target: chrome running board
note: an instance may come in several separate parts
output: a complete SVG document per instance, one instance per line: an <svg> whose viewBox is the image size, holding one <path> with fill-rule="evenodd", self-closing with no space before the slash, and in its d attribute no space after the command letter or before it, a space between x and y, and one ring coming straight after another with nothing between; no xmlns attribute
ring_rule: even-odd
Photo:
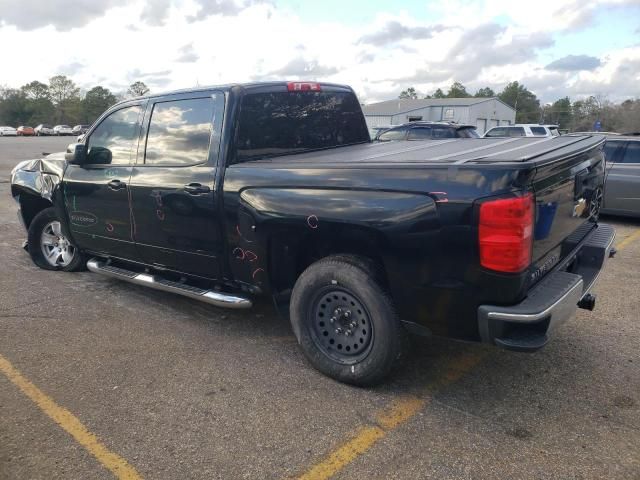
<svg viewBox="0 0 640 480"><path fill-rule="evenodd" d="M135 284L145 286L163 291L177 294L214 305L220 307L236 309L244 309L252 307L252 301L247 298L211 290L202 289L166 279L159 276L145 273L139 273L110 265L106 262L93 258L87 262L87 268L92 272L125 281Z"/></svg>

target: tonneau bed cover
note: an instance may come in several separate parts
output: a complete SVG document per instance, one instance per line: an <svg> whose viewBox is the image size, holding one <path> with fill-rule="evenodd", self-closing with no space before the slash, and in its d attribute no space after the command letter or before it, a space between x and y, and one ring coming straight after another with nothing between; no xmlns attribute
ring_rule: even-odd
<svg viewBox="0 0 640 480"><path fill-rule="evenodd" d="M422 164L426 163L447 164L483 163L526 162L535 160L536 165L540 165L593 148L604 142L604 137L600 135L586 135L576 136L567 135L563 136L540 138L533 137L521 138L448 139L432 141L409 141L362 144L292 155L270 157L256 162L277 162L281 159L289 164L310 165L321 164L325 165L356 164L364 165L389 164Z"/></svg>

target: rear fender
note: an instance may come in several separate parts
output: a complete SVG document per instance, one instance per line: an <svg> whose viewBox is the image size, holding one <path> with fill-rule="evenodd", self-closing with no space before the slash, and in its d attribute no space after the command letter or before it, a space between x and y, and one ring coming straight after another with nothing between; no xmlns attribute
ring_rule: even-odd
<svg viewBox="0 0 640 480"><path fill-rule="evenodd" d="M421 240L437 231L437 213L435 200L424 194L361 190L290 188L256 188L241 191L236 225L230 228L229 249L231 270L234 278L253 286L260 291L268 291L275 295L291 290L299 274L312 262L327 255L338 253L352 253L372 258L384 266L392 262L397 250L416 244L424 245Z"/></svg>

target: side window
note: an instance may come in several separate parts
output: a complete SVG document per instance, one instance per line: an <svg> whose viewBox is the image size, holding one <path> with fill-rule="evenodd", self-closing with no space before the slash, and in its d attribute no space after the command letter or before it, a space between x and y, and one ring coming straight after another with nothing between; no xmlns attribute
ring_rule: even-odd
<svg viewBox="0 0 640 480"><path fill-rule="evenodd" d="M131 106L115 111L103 120L92 133L87 142L87 164L103 164L126 165L131 163L133 148L138 137L138 120L141 110L141 106Z"/></svg>
<svg viewBox="0 0 640 480"><path fill-rule="evenodd" d="M457 136L461 138L480 138L480 135L478 134L476 129L472 127L468 127L470 128L461 128L457 130Z"/></svg>
<svg viewBox="0 0 640 480"><path fill-rule="evenodd" d="M605 161L610 162L614 162L618 161L617 154L623 144L621 142L611 141L607 141L604 146L603 152L605 157Z"/></svg>
<svg viewBox="0 0 640 480"><path fill-rule="evenodd" d="M507 129L505 128L493 128L487 132L485 136L488 137L500 137L507 136Z"/></svg>
<svg viewBox="0 0 640 480"><path fill-rule="evenodd" d="M407 129L401 128L397 129L390 130L382 134L378 138L378 140L383 141L400 140L404 140Z"/></svg>
<svg viewBox="0 0 640 480"><path fill-rule="evenodd" d="M622 163L640 164L640 142L633 141L628 143L623 158Z"/></svg>
<svg viewBox="0 0 640 480"><path fill-rule="evenodd" d="M204 98L159 102L154 105L148 130L145 157L145 165L164 165L183 166L203 163L208 160L212 128L214 121L214 110L215 100L210 97Z"/></svg>
<svg viewBox="0 0 640 480"><path fill-rule="evenodd" d="M508 130L508 136L513 137L524 137L525 135L525 131L523 127L510 127L506 130Z"/></svg>
<svg viewBox="0 0 640 480"><path fill-rule="evenodd" d="M455 133L453 128L439 127L434 127L432 136L434 139L449 138L455 138Z"/></svg>
<svg viewBox="0 0 640 480"><path fill-rule="evenodd" d="M431 139L431 127L417 127L409 130L407 140L418 140Z"/></svg>
<svg viewBox="0 0 640 480"><path fill-rule="evenodd" d="M532 134L535 136L546 136L547 134L546 129L543 127L536 127L532 126L531 129Z"/></svg>

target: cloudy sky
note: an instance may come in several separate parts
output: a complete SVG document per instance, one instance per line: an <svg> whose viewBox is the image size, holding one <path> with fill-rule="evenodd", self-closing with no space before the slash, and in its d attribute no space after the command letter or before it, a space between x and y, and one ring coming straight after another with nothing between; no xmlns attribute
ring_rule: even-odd
<svg viewBox="0 0 640 480"><path fill-rule="evenodd" d="M201 85L276 79L323 80L353 85L362 102L372 102L396 97L401 90L412 85L421 93L431 93L438 87L445 89L454 81L460 81L472 92L487 85L499 91L508 81L519 80L547 103L567 94L574 99L590 95L606 95L612 102L640 96L640 0L539 0L532 2L489 0L467 1L287 0L30 0L22 3L11 0L0 0L0 85L17 87L35 79L45 82L52 75L65 73L86 89L99 84L121 93L132 81L143 80L154 92Z"/></svg>

